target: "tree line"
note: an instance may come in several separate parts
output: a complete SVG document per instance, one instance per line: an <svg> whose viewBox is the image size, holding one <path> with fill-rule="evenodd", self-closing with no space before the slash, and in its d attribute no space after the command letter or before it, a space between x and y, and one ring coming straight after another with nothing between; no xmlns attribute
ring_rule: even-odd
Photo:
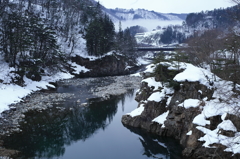
<svg viewBox="0 0 240 159"><path fill-rule="evenodd" d="M239 6L236 5L236 6L225 8L227 9L219 8L221 9L216 9L209 11L203 11L199 13L191 13L187 15L186 20L186 24L190 27L196 28L197 26L202 25L203 27L210 28L224 28L232 26L236 24L237 24L237 19L239 19L240 17L240 13Z"/></svg>
<svg viewBox="0 0 240 159"><path fill-rule="evenodd" d="M72 51L76 45L78 35L82 35L86 38L88 55L101 56L110 51L118 48L118 43L124 43L116 40L119 33L115 32L114 24L108 16L102 13L101 5L90 0L24 0L16 2L5 0L0 0L0 52L9 66L15 68L13 72L15 75L12 81L20 85L24 85L23 81L24 76L37 81L41 80L42 75L50 75L55 73L58 71L67 71L68 67L67 61L69 60L70 54L68 54L62 50L60 45L62 42L67 44L67 45ZM128 39L134 40L132 36Z"/></svg>
<svg viewBox="0 0 240 159"><path fill-rule="evenodd" d="M186 35L182 32L178 30L178 27L181 27L176 25L174 26L167 26L163 32L160 36L160 40L159 43L168 44L175 43L173 42L181 43L185 42L186 38Z"/></svg>
<svg viewBox="0 0 240 159"><path fill-rule="evenodd" d="M109 17L108 15L101 13L93 19L90 22L86 29L86 34L85 36L87 44L87 48L89 55L100 56L101 56L108 52L112 50L115 50L129 57L134 58L136 57L136 53L134 50L134 46L135 48L137 44L136 41L129 28L122 30L121 22L119 22L119 28L118 32L115 32L115 27L112 21Z"/></svg>
<svg viewBox="0 0 240 159"><path fill-rule="evenodd" d="M187 25L191 25L188 27L197 27L193 25L197 24L198 20L202 19L207 15L212 15L212 20L217 20L222 17L220 21L215 25L219 27L209 28L205 30L195 30L192 36L188 37L186 41L189 47L187 50L183 50L187 55L190 62L200 67L205 67L206 65L210 66L211 71L215 74L223 79L233 82L233 90L236 91L237 84L240 84L240 52L239 48L240 44L240 37L239 26L238 24L240 20L240 15L239 17L240 10L239 5L233 7L225 9L220 9L212 11L206 11L207 14L203 16L203 13L193 13L188 16L186 20ZM229 17L227 19L223 20L225 17ZM200 19L193 19L197 17Z"/></svg>

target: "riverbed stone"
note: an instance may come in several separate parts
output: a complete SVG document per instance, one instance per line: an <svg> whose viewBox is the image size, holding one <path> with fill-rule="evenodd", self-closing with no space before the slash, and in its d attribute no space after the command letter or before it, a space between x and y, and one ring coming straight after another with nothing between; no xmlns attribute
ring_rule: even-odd
<svg viewBox="0 0 240 159"><path fill-rule="evenodd" d="M22 131L19 123L29 124L24 119L28 117L28 113L34 112L35 113L41 113L45 111L50 111L55 108L59 110L59 114L64 113L64 112L72 109L72 107L66 108L60 105L67 100L74 100L78 102L77 106L85 107L90 104L77 98L80 94L86 94L86 92L82 92L81 88L84 87L84 91L88 91L89 95L87 98L91 99L92 98L103 98L100 100L107 100L103 97L109 96L108 97L120 95L126 93L128 90L139 89L140 85L141 77L129 76L114 76L110 77L88 78L82 79L78 78L63 80L57 82L56 86L67 86L71 85L79 89L79 94L69 93L60 93L52 91L41 91L33 93L23 98L21 102L14 104L10 105L11 109L5 111L1 114L0 123L0 139L10 135L14 133L21 133ZM0 158L6 154L1 154L0 150Z"/></svg>

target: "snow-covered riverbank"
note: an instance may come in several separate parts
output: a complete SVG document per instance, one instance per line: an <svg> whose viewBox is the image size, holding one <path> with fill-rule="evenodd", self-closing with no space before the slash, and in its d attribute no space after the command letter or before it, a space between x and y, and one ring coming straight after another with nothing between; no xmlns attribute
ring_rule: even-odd
<svg viewBox="0 0 240 159"><path fill-rule="evenodd" d="M66 93L58 92L52 93L36 92L20 100L22 101L15 104L11 104L10 109L3 112L0 121L1 128L0 131L0 135L8 135L15 132L21 132L21 129L19 123L24 122L25 114L31 111L36 111L40 113L45 110L51 108L56 107L61 111L67 108L58 107L59 104L67 100L73 99L80 104L78 106L85 106L85 101L81 101L76 97L82 94L88 95L84 97L87 99L93 97L98 98L107 99L112 96L123 94L127 92L127 90L140 88L141 77L137 76L117 76L115 77L104 77L96 78L74 79L68 79L60 81L58 85L70 86L74 86L80 91L76 93Z"/></svg>

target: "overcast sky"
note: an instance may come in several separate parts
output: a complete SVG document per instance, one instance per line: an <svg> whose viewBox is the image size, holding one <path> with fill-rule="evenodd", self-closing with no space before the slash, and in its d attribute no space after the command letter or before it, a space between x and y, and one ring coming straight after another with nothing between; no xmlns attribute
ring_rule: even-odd
<svg viewBox="0 0 240 159"><path fill-rule="evenodd" d="M149 10L152 10L163 13L183 13L198 12L208 10L212 10L215 8L224 8L229 7L234 5L236 5L230 1L232 0L99 0L99 2L107 8L122 8L129 9L134 8L132 9L141 8Z"/></svg>

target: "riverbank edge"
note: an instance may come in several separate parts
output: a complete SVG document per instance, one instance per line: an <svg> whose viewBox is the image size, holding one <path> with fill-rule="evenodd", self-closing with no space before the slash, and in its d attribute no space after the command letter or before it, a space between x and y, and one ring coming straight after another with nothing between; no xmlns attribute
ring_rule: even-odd
<svg viewBox="0 0 240 159"><path fill-rule="evenodd" d="M43 89L39 91L34 92L31 94L23 98L21 102L14 104L10 105L10 109L3 112L0 121L1 128L0 133L0 157L8 159L13 158L19 153L18 151L5 149L3 146L4 144L2 139L15 133L21 133L22 131L20 127L20 122L24 122L25 114L32 111L36 111L40 113L49 109L53 107L52 102L62 102L68 99L73 97L73 94L69 93L56 93L56 88L49 88L47 89ZM125 94L128 90L135 89L139 89L142 78L139 76L134 76L126 75L124 76L111 76L105 78L110 78L115 82L108 84L110 85L96 87L90 90L93 95L97 98L103 100L107 100L114 96ZM69 80L82 80L79 78L68 79L57 81L58 82L50 83L57 87L59 82L63 82L69 83ZM83 78L83 80L87 80L89 78ZM60 107L57 109L62 110ZM82 106L86 106L84 103Z"/></svg>
<svg viewBox="0 0 240 159"><path fill-rule="evenodd" d="M73 68L69 70L69 74L70 73L77 78L82 78L84 79L94 77L103 77L114 76L119 75L117 76L123 75L127 76L128 75L135 72L145 66L140 64L138 64L130 59L126 59L124 56L116 54L112 54L93 60L89 58L85 58L77 55L71 58L71 61L76 63L78 66L83 66L90 71L84 71L78 72ZM34 102L33 106L29 106L25 110L23 105L29 102L29 99L34 98L41 95L41 94L54 92L57 89L49 86L53 85L53 86L57 87L59 81L64 81L62 80L53 82L49 82L50 85L45 89L42 88L29 94L22 98L20 102L13 104L9 104L9 109L4 111L1 113L0 122L1 129L0 129L0 157L5 156L10 156L5 154L12 154L10 155L17 153L13 150L7 150L3 148L3 144L1 140L4 136L9 136L13 133L20 133L21 131L19 124L19 122L23 122L25 117L24 113L31 111L36 111L40 112L50 108L51 104L44 103L38 107L33 107L39 104L35 103ZM100 91L99 87L96 93L96 89L91 92L96 96L97 96L103 100L107 100L112 95L118 95L118 93L114 93L111 89L112 94L107 92L107 88L101 88ZM71 93L65 96L67 97L60 97L60 100L65 100L62 98L67 98L71 97ZM127 91L122 90L121 93L125 93ZM99 93L102 91L105 91L104 94ZM40 102L45 100L43 98ZM122 81L127 81L126 79Z"/></svg>

